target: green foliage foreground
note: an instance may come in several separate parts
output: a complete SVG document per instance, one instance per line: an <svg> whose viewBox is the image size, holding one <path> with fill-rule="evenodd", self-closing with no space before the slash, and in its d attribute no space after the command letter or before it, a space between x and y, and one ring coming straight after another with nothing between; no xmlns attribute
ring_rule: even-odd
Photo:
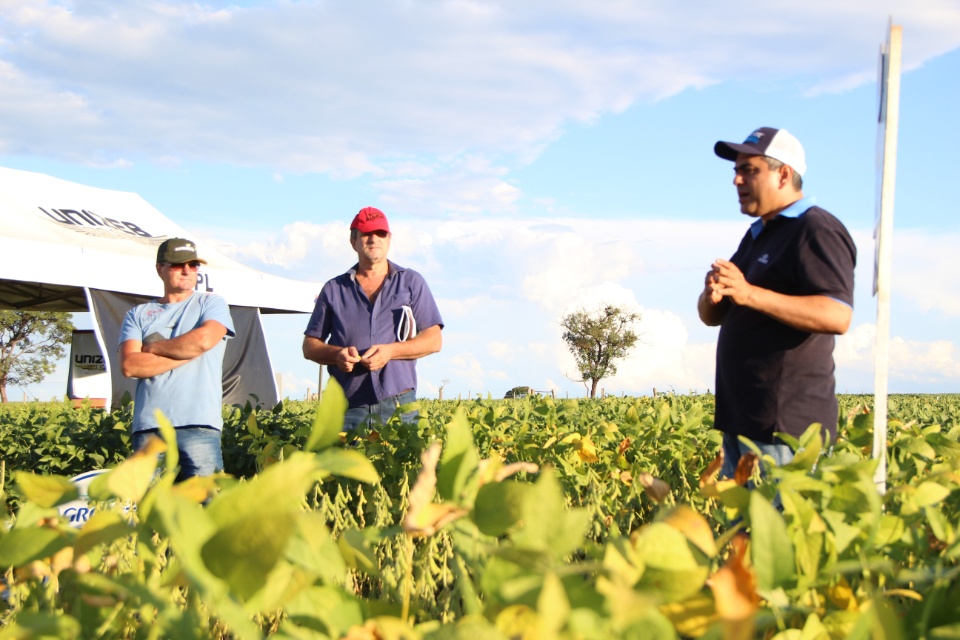
<svg viewBox="0 0 960 640"><path fill-rule="evenodd" d="M177 452L156 441L153 449L129 456L90 485L99 510L82 528L71 528L54 507L76 498L76 488L64 476L89 469L90 454L120 460L129 414L81 413L95 428L68 424L67 409L23 407L20 414L0 413L4 465L14 480L6 498L12 510L0 535L0 566L6 570L0 637L125 638L681 638L960 638L960 397L899 397L890 405L888 491L881 496L873 483L871 415L865 398L844 397L840 440L829 448L814 427L798 441L795 461L769 471L774 482L746 485L756 469L744 463L735 480L716 480L718 436L712 429L712 396L557 401L536 397L518 400L420 403L420 422L404 425L398 418L360 430L342 442L343 394L332 384L319 404L293 403L265 412L249 406L229 408L224 444L228 475L174 484ZM71 433L86 441L78 470L57 456L72 446ZM10 425L18 419L30 423L14 437ZM41 454L20 450L16 438ZM95 431L111 446L95 443Z"/></svg>

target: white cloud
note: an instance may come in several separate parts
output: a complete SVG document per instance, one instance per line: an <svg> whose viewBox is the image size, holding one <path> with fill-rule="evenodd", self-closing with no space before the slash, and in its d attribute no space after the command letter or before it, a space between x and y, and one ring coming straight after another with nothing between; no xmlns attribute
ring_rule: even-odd
<svg viewBox="0 0 960 640"><path fill-rule="evenodd" d="M704 272L722 246L724 256L738 241L744 230L743 220L715 223L681 220L527 219L485 218L398 229L393 248L403 253L402 263L424 272L446 320L443 350L418 364L424 389L435 389L447 378L446 397L489 392L496 396L522 383L544 391L552 388L574 396L583 395L583 386L563 377L576 374L572 358L562 340L559 317L578 305L621 304L641 313L642 341L620 365L618 375L601 383L608 393L649 394L653 388L680 392L713 389L716 330L701 326L694 305L702 285ZM891 342L891 391L960 389L960 353L954 343L953 318L938 324L934 319L950 310L949 301L928 310L915 303L893 305L895 336ZM270 251L283 257L292 269L332 276L352 264L344 226L296 224L274 237L260 238L236 250L250 256ZM895 301L924 296L960 297L946 267L953 238L916 231L897 235L896 250L909 253L913 266L898 252L895 271L904 278L894 286ZM873 389L874 303L869 293L870 242L854 232L861 241L861 266L857 281L858 299L852 330L837 339L836 353L838 389L859 393ZM298 351L305 318L292 328L290 351ZM930 326L918 333L910 328L921 320ZM609 229L616 227L618 237L612 238Z"/></svg>
<svg viewBox="0 0 960 640"><path fill-rule="evenodd" d="M888 354L889 358L888 376L892 384L909 382L928 383L947 380L960 381L960 350L952 340L943 339L927 340L906 339L900 336L892 336L889 340ZM855 327L847 334L838 338L835 356L838 368L873 373L875 365L876 324L864 324Z"/></svg>
<svg viewBox="0 0 960 640"><path fill-rule="evenodd" d="M244 7L216 8L193 2L172 0L144 3L61 2L54 0L4 2L1 41L0 151L90 163L194 160L270 166L273 170L376 177L390 202L421 201L422 180L432 175L448 194L436 204L461 212L509 210L517 198L516 186L504 179L502 168L531 160L571 122L591 123L605 114L727 80L764 83L788 70L813 93L874 81L878 43L892 14L909 35L905 64L908 69L960 45L960 8L950 0L860 0L842 3L779 2L776 6L751 0L720 4L703 3L690 12L671 4L532 0L524 3L469 2L335 3L265 2Z"/></svg>
<svg viewBox="0 0 960 640"><path fill-rule="evenodd" d="M960 317L960 281L957 277L957 248L960 244L960 234L939 232L934 234L924 230L899 230L894 234L893 245L892 278L893 293L905 300L906 305L928 312L932 311L953 318Z"/></svg>

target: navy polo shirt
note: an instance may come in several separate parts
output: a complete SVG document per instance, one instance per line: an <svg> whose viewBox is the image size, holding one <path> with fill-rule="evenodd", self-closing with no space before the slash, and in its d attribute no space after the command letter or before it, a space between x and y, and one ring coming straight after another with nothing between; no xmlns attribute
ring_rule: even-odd
<svg viewBox="0 0 960 640"><path fill-rule="evenodd" d="M389 272L373 304L369 300L356 278L357 264L347 272L327 282L319 295L305 334L319 339L331 345L343 347L355 346L361 355L373 345L397 342L397 329L403 318L403 306L411 307L418 331L437 325L443 328L443 322L433 296L423 277L414 270L404 268L388 261ZM329 373L343 388L351 407L373 404L417 386L415 360L391 360L381 369L373 372L358 364L351 373L342 372L334 365L327 366Z"/></svg>
<svg viewBox="0 0 960 640"><path fill-rule="evenodd" d="M799 436L814 422L820 422L835 441L838 416L833 359L834 335L800 332L764 314L726 300L720 303L726 305L717 344L715 427L722 431L767 443L775 442L775 431ZM801 199L764 225L760 220L754 223L731 258L751 284L783 294L796 296L825 295L852 307L856 246L843 224L827 211L813 205L812 199Z"/></svg>

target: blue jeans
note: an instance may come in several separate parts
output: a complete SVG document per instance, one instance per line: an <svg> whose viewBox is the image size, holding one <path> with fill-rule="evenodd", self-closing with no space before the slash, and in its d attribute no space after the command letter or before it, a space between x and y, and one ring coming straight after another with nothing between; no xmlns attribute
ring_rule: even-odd
<svg viewBox="0 0 960 640"><path fill-rule="evenodd" d="M352 431L365 421L385 423L393 416L399 406L416 401L416 391L412 389L393 396L389 397L375 404L353 407L348 409L344 418L344 431ZM401 415L401 421L406 422L413 422L418 418L419 412L415 410Z"/></svg>
<svg viewBox="0 0 960 640"><path fill-rule="evenodd" d="M751 452L750 448L740 442L738 436L730 434L724 432L722 443L724 459L720 475L727 478L734 478L736 467L742 455ZM773 458L777 466L781 466L790 462L794 456L793 450L786 444L782 442L774 443L765 443L753 441L763 455L768 455ZM759 470L762 478L766 476L766 471L762 463Z"/></svg>
<svg viewBox="0 0 960 640"><path fill-rule="evenodd" d="M223 470L223 465L221 443L221 431L208 426L187 426L176 428L177 447L179 454L179 470L176 481L180 482L194 476L207 476L212 475ZM132 441L133 449L136 451L142 448L151 436L161 437L159 431L155 429L134 432Z"/></svg>

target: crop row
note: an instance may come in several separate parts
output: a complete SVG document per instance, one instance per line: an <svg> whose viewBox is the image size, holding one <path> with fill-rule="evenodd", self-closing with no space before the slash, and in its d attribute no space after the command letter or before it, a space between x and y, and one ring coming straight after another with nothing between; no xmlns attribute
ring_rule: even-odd
<svg viewBox="0 0 960 640"><path fill-rule="evenodd" d="M344 401L333 390L320 405L293 401L267 411L250 406L225 408L224 461L231 476L174 486L169 472L153 484L155 456L129 456L129 408L110 413L53 404L0 409L0 438L12 528L0 536L0 561L12 586L2 615L6 624L65 637L174 637L187 628L200 637L613 637L866 637L877 630L899 630L903 637L939 637L960 625L958 566L960 555L960 396L891 397L887 493L880 495L873 484L872 423L868 397L842 396L841 438L829 447L814 428L799 441L796 461L771 473L776 482L745 487L755 469L745 466L734 481L716 479L719 436L712 429L712 395L555 401L549 398L419 402L421 420L370 425L348 436L338 434ZM72 497L66 477L100 466L116 466L91 492L119 506L103 509L78 532L54 516L54 505ZM784 511L771 506L778 491Z"/></svg>

